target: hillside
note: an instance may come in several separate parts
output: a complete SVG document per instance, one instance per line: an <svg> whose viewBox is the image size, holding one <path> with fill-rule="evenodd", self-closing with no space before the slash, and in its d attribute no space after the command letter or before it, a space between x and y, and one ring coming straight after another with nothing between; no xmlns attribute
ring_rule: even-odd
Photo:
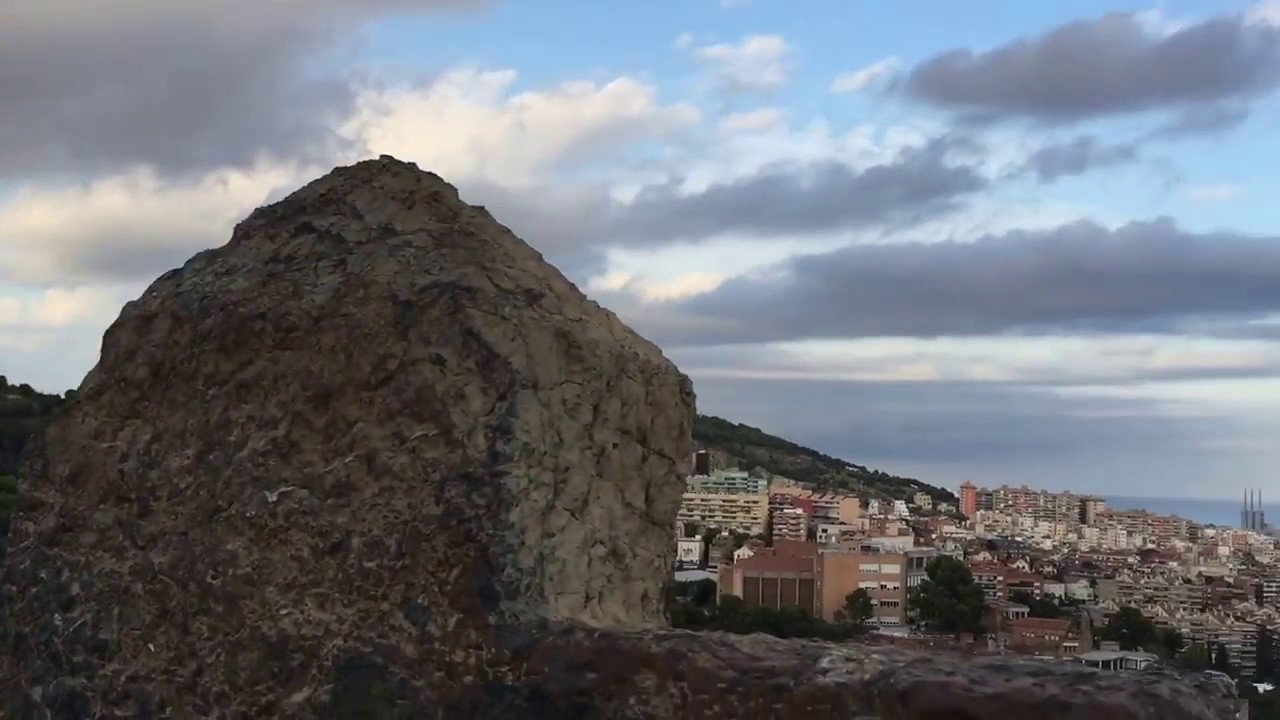
<svg viewBox="0 0 1280 720"><path fill-rule="evenodd" d="M16 474L21 454L29 437L44 426L75 392L70 391L64 396L41 393L27 384L11 385L5 376L0 376L0 476L11 476Z"/></svg>
<svg viewBox="0 0 1280 720"><path fill-rule="evenodd" d="M845 490L870 498L907 499L916 492L924 491L937 501L957 502L954 494L945 489L929 485L915 479L896 476L839 459L769 434L757 428L732 422L719 417L699 415L695 421L693 437L696 446L737 462L741 469L761 468L769 473L805 483L821 490Z"/></svg>

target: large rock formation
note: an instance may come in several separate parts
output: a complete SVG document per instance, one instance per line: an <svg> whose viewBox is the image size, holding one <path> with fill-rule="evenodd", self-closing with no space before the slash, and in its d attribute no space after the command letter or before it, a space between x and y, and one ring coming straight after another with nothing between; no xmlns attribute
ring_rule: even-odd
<svg viewBox="0 0 1280 720"><path fill-rule="evenodd" d="M100 361L83 382L78 405L50 430L27 468L26 504L14 529L7 598L18 625L17 662L33 690L67 675L96 702L123 708L140 682L154 693L212 707L263 708L257 703L320 691L331 682L321 674L346 654L381 648L424 679L453 669L435 666L423 644L450 644L450 653L471 653L491 617L513 622L543 619L646 626L662 621L662 585L670 573L673 534L694 410L691 385L658 349L583 295L538 254L437 176L386 157L338 170L242 221L226 246L199 254L127 305L105 336Z"/></svg>
<svg viewBox="0 0 1280 720"><path fill-rule="evenodd" d="M1227 718L1230 690L1200 679L1106 677L1076 666L993 661L963 663L884 650L657 630L693 414L691 385L658 350L593 303L481 208L466 206L446 182L385 157L338 170L241 222L227 246L205 252L155 282L106 332L100 361L81 386L79 402L37 441L28 456L0 602L0 705L5 717L718 718L744 717L1021 718Z"/></svg>

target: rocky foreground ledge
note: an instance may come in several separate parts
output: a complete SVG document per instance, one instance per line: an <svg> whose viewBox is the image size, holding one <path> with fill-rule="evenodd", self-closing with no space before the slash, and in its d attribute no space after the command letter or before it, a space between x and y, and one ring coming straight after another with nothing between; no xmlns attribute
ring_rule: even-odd
<svg viewBox="0 0 1280 720"><path fill-rule="evenodd" d="M522 678L514 683L472 688L455 708L462 717L713 718L878 718L882 720L1004 720L1043 718L1105 720L1164 719L1223 719L1236 717L1235 687L1229 681L1202 674L1189 675L1172 672L1102 673L1072 662L990 657L964 658L947 654L926 654L898 649L778 639L763 635L742 636L678 631L620 632L564 628L530 637L513 649Z"/></svg>
<svg viewBox="0 0 1280 720"><path fill-rule="evenodd" d="M79 387L79 399L29 447L0 588L0 717L15 720L102 718L559 718L584 719L880 718L884 720L1215 720L1234 716L1233 692L1204 676L1104 674L1068 664L969 658L660 629L676 517L691 448L694 397L690 381L657 348L592 301L482 208L467 205L441 178L386 156L336 170L239 223L228 245L200 253L128 304L104 336L100 361Z"/></svg>

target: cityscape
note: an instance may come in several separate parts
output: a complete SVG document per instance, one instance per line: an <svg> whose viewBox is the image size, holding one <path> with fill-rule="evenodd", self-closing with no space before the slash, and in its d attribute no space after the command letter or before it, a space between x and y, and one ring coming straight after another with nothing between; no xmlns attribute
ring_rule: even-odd
<svg viewBox="0 0 1280 720"><path fill-rule="evenodd" d="M1280 511L1271 481L1280 465L1280 101L1280 0L1006 3L699 0L653 3L481 0L0 1L0 718L459 718L993 720L1280 720Z"/></svg>
<svg viewBox="0 0 1280 720"><path fill-rule="evenodd" d="M989 488L965 482L957 490L958 502L940 502L922 491L908 500L863 499L848 493L814 491L786 478L713 466L709 452L696 452L677 521L675 579L681 582L714 581L720 598L735 596L747 607L800 610L828 623L841 623L849 594L864 590L871 604L866 623L880 641L911 645L926 642L979 653L1018 654L1086 663L1104 669L1141 669L1197 648L1226 653L1233 676L1247 680L1272 671L1259 666L1259 642L1268 643L1267 658L1280 635L1280 556L1274 529L1265 521L1260 490L1245 492L1239 528L1220 527L1140 510L1114 510L1101 496L1008 486ZM945 638L927 632L911 610L910 593L927 581L930 563L941 556L962 562L983 594L983 634ZM1179 645L1163 654L1097 639L1098 631L1127 609L1136 610L1157 632L1178 638Z"/></svg>

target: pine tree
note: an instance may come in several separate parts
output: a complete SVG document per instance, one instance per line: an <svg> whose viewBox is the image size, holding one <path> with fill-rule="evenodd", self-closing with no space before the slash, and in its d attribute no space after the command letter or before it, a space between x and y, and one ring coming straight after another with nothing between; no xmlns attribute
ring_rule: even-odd
<svg viewBox="0 0 1280 720"><path fill-rule="evenodd" d="M1218 643L1212 666L1214 670L1229 675L1234 676L1234 672L1226 646L1222 643Z"/></svg>

